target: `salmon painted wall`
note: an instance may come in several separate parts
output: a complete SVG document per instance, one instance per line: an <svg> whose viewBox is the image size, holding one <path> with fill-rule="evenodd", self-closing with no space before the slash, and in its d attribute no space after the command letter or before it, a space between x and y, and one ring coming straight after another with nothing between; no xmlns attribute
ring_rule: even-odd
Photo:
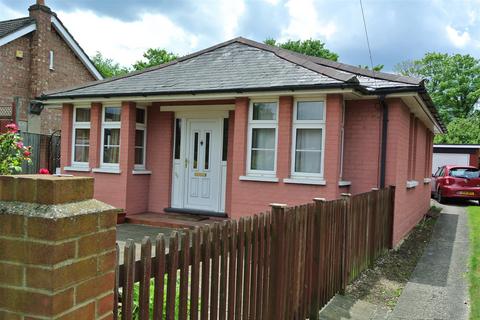
<svg viewBox="0 0 480 320"><path fill-rule="evenodd" d="M407 183L409 175L409 150L410 112L407 106L399 99L387 100L389 107L389 118L387 144L387 155L386 184L396 186L395 193L395 206L394 229L393 243L396 244L413 228L428 210L430 206L430 184L424 182L424 178L429 178L430 175L426 176L426 168L430 165L427 161L425 151L427 138L432 139L428 129L419 121L415 121L417 128L416 140L415 161L415 169L411 178L419 183L417 186L407 190Z"/></svg>
<svg viewBox="0 0 480 320"><path fill-rule="evenodd" d="M288 96L280 97L279 102L277 157L277 174L278 182L240 181L239 177L245 175L246 167L247 137L249 100L244 98L236 99L234 128L233 133L233 148L229 149L232 153L232 175L231 194L227 194L227 199L231 199L229 216L236 218L268 210L270 203L274 202L294 205L309 202L315 197L324 197L328 199L333 199L339 197L341 191L338 185L339 179L340 165L341 118L343 98L339 95L328 95L326 105L326 126L324 167L326 186L284 183L282 179L290 177L292 124L293 98Z"/></svg>
<svg viewBox="0 0 480 320"><path fill-rule="evenodd" d="M379 104L377 100L361 100L357 101L346 101L345 114L344 145L344 153L343 180L352 182L350 189L351 194L356 194L370 191L373 187L378 187L380 163L381 131L381 113Z"/></svg>

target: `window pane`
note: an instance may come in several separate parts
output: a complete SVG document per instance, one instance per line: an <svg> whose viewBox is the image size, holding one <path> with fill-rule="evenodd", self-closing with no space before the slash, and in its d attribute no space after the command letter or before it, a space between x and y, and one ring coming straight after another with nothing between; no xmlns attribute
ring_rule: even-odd
<svg viewBox="0 0 480 320"><path fill-rule="evenodd" d="M109 163L114 164L119 163L119 152L120 148L118 147L109 147L105 146L104 149L104 157L103 162L105 163Z"/></svg>
<svg viewBox="0 0 480 320"><path fill-rule="evenodd" d="M75 144L78 145L89 145L89 139L90 129L75 129Z"/></svg>
<svg viewBox="0 0 480 320"><path fill-rule="evenodd" d="M271 149L275 149L275 129L273 128L255 128L253 129L252 130L252 148Z"/></svg>
<svg viewBox="0 0 480 320"><path fill-rule="evenodd" d="M277 104L274 102L269 102L265 103L254 103L253 106L253 120L276 120L276 116Z"/></svg>
<svg viewBox="0 0 480 320"><path fill-rule="evenodd" d="M197 169L198 165L198 132L195 132L194 135L194 154L193 169Z"/></svg>
<svg viewBox="0 0 480 320"><path fill-rule="evenodd" d="M104 145L107 146L113 145L115 146L119 146L120 144L120 129L105 129L104 132Z"/></svg>
<svg viewBox="0 0 480 320"><path fill-rule="evenodd" d="M296 151L295 156L295 172L306 173L320 173L321 163L321 152L313 151Z"/></svg>
<svg viewBox="0 0 480 320"><path fill-rule="evenodd" d="M121 118L121 108L117 107L106 107L105 110L105 122L119 122Z"/></svg>
<svg viewBox="0 0 480 320"><path fill-rule="evenodd" d="M301 102L297 102L297 120L323 120L324 106L324 102L322 101L303 101Z"/></svg>
<svg viewBox="0 0 480 320"><path fill-rule="evenodd" d="M78 122L90 122L90 109L88 108L77 108L76 110L75 121Z"/></svg>
<svg viewBox="0 0 480 320"><path fill-rule="evenodd" d="M138 147L143 147L144 145L144 137L145 131L143 130L136 130L135 139L135 146Z"/></svg>
<svg viewBox="0 0 480 320"><path fill-rule="evenodd" d="M74 150L74 161L77 162L88 162L89 148L88 146L75 146Z"/></svg>
<svg viewBox="0 0 480 320"><path fill-rule="evenodd" d="M227 118L224 119L223 128L223 140L222 157L222 161L227 161L228 151L228 133L229 119Z"/></svg>
<svg viewBox="0 0 480 320"><path fill-rule="evenodd" d="M252 170L256 170L273 171L274 169L274 163L275 151L273 150L252 150L251 159L251 168Z"/></svg>
<svg viewBox="0 0 480 320"><path fill-rule="evenodd" d="M180 154L181 136L181 119L175 119L175 131L174 156L175 159L180 159Z"/></svg>
<svg viewBox="0 0 480 320"><path fill-rule="evenodd" d="M136 108L136 123L145 124L145 109Z"/></svg>
<svg viewBox="0 0 480 320"><path fill-rule="evenodd" d="M144 163L143 155L144 151L144 148L142 147L136 147L135 150L135 165L143 165Z"/></svg>
<svg viewBox="0 0 480 320"><path fill-rule="evenodd" d="M210 140L210 132L208 132L206 133L205 144L205 158L204 169L207 170L209 169L209 164Z"/></svg>
<svg viewBox="0 0 480 320"><path fill-rule="evenodd" d="M297 129L296 134L296 150L311 150L320 151L322 148L322 129Z"/></svg>

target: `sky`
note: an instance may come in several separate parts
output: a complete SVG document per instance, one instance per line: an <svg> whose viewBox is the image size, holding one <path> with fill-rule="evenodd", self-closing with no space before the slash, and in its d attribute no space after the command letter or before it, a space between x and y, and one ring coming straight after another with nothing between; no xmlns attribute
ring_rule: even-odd
<svg viewBox="0 0 480 320"><path fill-rule="evenodd" d="M258 41L273 38L280 41L304 39L318 39L325 43L327 48L339 54L339 61L354 65L370 65L368 50L359 0L45 0L46 4L55 12L87 53L92 56L98 51L125 66L135 63L148 48L163 48L180 55L188 54L239 36ZM480 59L480 0L363 0L366 23L374 65L383 64L385 71L392 71L398 62L421 58L427 51L468 54ZM28 7L36 0L0 0L0 21L28 15Z"/></svg>

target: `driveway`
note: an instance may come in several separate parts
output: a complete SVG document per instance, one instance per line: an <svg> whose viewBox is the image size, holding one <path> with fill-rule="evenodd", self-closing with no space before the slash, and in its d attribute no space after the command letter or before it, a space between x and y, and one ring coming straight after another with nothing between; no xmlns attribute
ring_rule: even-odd
<svg viewBox="0 0 480 320"><path fill-rule="evenodd" d="M434 206L442 207L442 212L435 226L431 240L414 271L413 275L401 295L398 302L389 319L452 319L459 320L468 319L469 312L468 291L468 261L470 252L469 243L468 217L466 211L467 204L462 203L443 205L433 201Z"/></svg>
<svg viewBox="0 0 480 320"><path fill-rule="evenodd" d="M140 259L141 248L141 244L142 240L145 236L149 236L153 244L154 244L156 236L160 233L164 234L166 241L166 245L168 249L168 240L170 236L173 231L177 231L182 232L178 229L166 228L155 227L143 225L133 224L118 224L117 227L117 242L119 246L120 250L120 263L123 263L123 257L125 244L127 239L131 239L135 241L136 245L136 260ZM155 256L154 248L151 256Z"/></svg>

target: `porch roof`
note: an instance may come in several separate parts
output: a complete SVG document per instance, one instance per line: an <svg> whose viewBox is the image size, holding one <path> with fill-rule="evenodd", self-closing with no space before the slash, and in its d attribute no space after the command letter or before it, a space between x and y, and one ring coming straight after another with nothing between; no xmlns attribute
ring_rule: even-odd
<svg viewBox="0 0 480 320"><path fill-rule="evenodd" d="M350 88L365 94L382 94L402 92L412 92L419 93L440 124L437 112L425 88L423 80L404 76L373 71L320 58L308 56L239 37L178 59L171 62L122 76L94 82L71 88L48 92L39 97L41 100L107 97L144 96L171 94L195 94L229 92L235 93L255 91L341 88Z"/></svg>

